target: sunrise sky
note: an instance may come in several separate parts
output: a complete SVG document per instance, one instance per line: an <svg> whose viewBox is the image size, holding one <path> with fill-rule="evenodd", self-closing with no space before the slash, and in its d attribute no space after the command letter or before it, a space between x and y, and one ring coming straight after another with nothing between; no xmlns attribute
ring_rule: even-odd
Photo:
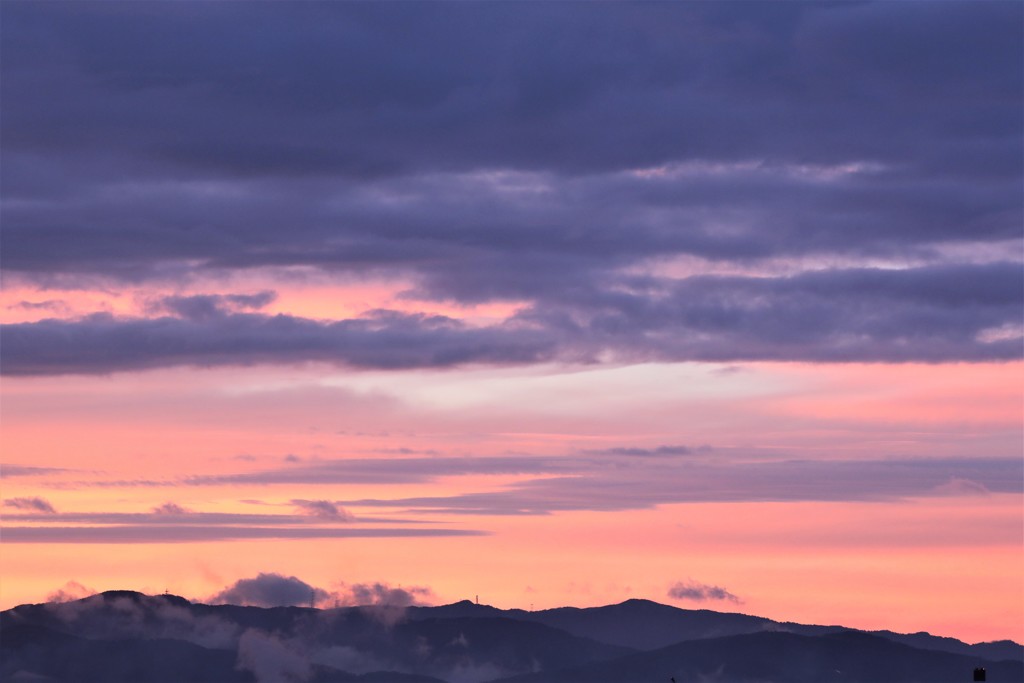
<svg viewBox="0 0 1024 683"><path fill-rule="evenodd" d="M749 3L4 2L2 10L2 269L2 503L0 607L117 587L206 599L237 580L273 571L333 592L361 582L420 588L433 604L472 598L504 608L602 605L634 598L804 622L1024 642L1024 437L1023 4L1015 2Z"/></svg>

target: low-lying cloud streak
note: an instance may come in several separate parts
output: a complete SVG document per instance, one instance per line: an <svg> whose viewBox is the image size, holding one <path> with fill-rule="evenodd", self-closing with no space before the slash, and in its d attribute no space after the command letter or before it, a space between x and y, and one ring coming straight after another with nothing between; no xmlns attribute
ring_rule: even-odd
<svg viewBox="0 0 1024 683"><path fill-rule="evenodd" d="M146 525L78 526L3 526L2 532L5 543L111 543L115 544L164 543L186 543L254 539L335 539L358 538L412 538L478 536L486 532L462 529L388 528L332 528L316 527L304 528L202 525Z"/></svg>
<svg viewBox="0 0 1024 683"><path fill-rule="evenodd" d="M544 457L528 456L461 457L440 456L436 457L359 458L319 460L311 463L259 471L214 475L194 475L177 482L192 485L245 484L301 484L330 483L373 484L426 483L447 476L518 474L548 474L569 473L575 470L577 461L570 457L560 456Z"/></svg>
<svg viewBox="0 0 1024 683"><path fill-rule="evenodd" d="M976 488L960 490L975 496L979 487L990 492L1016 493L1024 491L1024 465L1017 459L966 459L818 461L788 460L773 462L694 462L674 460L670 463L644 461L643 466L602 461L566 463L564 475L535 478L509 485L501 490L445 496L427 496L392 499L364 499L344 501L345 506L402 508L408 511L474 515L541 514L572 510L611 511L649 508L662 504L694 502L789 501L849 501L894 500L918 496L944 495L950 480L973 482Z"/></svg>
<svg viewBox="0 0 1024 683"><path fill-rule="evenodd" d="M4 515L7 521L17 521L86 524L113 524L166 526L170 524L205 525L212 527L257 526L322 526L342 523L377 524L418 523L411 520L377 517L357 517L346 512L339 512L334 515L310 514L265 514L181 511L169 512L159 509L146 513L116 512L57 512L52 509L42 509L35 504L27 505L20 504L12 507L31 511ZM342 508L331 503L326 503L337 510Z"/></svg>
<svg viewBox="0 0 1024 683"><path fill-rule="evenodd" d="M476 535L484 531L428 526L430 518L442 515L473 516L542 515L579 510L607 512L653 508L659 505L700 502L825 501L890 501L943 496L982 496L1024 493L1024 462L1010 458L962 458L839 460L753 460L718 457L714 450L667 446L649 449L614 448L567 456L439 457L333 460L269 470L136 483L147 486L301 485L338 487L348 485L429 483L440 477L515 474L524 477L500 488L443 495L339 500L290 500L300 514L211 513L188 511L170 502L146 513L32 511L6 515L6 524L30 523L34 526L4 526L4 539L10 542L183 542L259 538L438 537ZM350 510L396 509L404 519L357 515ZM647 455L665 452L672 457Z"/></svg>
<svg viewBox="0 0 1024 683"><path fill-rule="evenodd" d="M51 517L56 514L55 508L45 499L38 497L25 497L23 498L17 498L7 499L3 501L3 506L14 508L20 510L26 510L41 513L47 517Z"/></svg>

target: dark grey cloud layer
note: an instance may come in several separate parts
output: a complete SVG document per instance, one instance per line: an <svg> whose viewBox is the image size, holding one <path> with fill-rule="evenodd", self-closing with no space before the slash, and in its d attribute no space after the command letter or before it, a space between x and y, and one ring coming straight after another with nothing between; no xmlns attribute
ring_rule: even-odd
<svg viewBox="0 0 1024 683"><path fill-rule="evenodd" d="M1020 88L1020 7L1015 3L950 3L892 8L888 3L679 5L601 6L416 6L410 3L353 6L327 3L251 8L148 2L145 9L126 9L111 3L15 4L5 12L9 39L3 45L11 114L4 118L13 151L42 156L55 150L87 162L133 157L137 167L114 166L109 173L123 177L172 168L182 175L298 176L337 175L361 179L427 170L508 167L576 173L661 164L681 157L727 161L748 157L843 163L856 153L891 161L938 158L954 169L970 167L970 159L942 158L965 143L998 142L1018 132L1013 103L1002 98ZM973 100L949 112L941 107L967 95ZM933 150L928 143L941 132L946 144ZM1004 150L1004 167L1020 162ZM57 103L46 119L37 115Z"/></svg>
<svg viewBox="0 0 1024 683"><path fill-rule="evenodd" d="M233 314L212 314L199 319L174 317L122 319L99 313L77 321L48 320L4 327L0 367L5 375L82 373L86 374L182 365L205 366L321 361L353 366L391 369L450 366L465 363L522 363L538 361L552 354L550 338L540 331L502 326L474 330L451 318L381 312L368 317L327 323L285 315Z"/></svg>
<svg viewBox="0 0 1024 683"><path fill-rule="evenodd" d="M398 368L614 357L651 360L978 361L1020 357L1024 128L1024 6L1000 2L496 4L332 3L237 5L229 3L6 3L1 51L3 268L11 276L63 287L90 278L121 285L269 266L302 267L330 277L394 277L414 284L410 299L524 302L526 310L516 323L480 329L429 316L365 317L333 323L259 314L273 292L171 298L157 304L147 321L92 317L9 326L3 330L4 374L96 373L170 366L324 361L360 367ZM666 277L653 268L681 257L695 260L699 272L740 272L771 276ZM776 264L802 263L793 277L771 275Z"/></svg>

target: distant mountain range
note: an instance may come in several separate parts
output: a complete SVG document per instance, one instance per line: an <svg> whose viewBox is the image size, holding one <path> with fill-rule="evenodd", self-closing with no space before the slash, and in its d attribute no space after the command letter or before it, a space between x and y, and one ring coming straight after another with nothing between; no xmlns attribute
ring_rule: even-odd
<svg viewBox="0 0 1024 683"><path fill-rule="evenodd" d="M199 604L171 595L150 596L130 591L111 591L77 601L20 606L0 613L0 677L3 681L45 683L323 683L346 682L377 683L612 683L729 681L739 683L955 683L971 681L974 668L985 667L988 682L1024 682L1024 647L1011 641L974 644L923 633L864 632L842 627L793 624L740 614L681 609L643 600L592 608L560 608L540 611L504 610L467 601L436 607L352 607L322 610L296 607L265 608Z"/></svg>

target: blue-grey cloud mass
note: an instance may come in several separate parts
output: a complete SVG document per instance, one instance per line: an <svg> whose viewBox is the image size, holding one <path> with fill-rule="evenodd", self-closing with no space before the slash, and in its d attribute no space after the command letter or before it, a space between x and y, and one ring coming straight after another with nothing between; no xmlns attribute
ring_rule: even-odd
<svg viewBox="0 0 1024 683"><path fill-rule="evenodd" d="M100 314L4 325L2 372L9 375L93 374L161 367L320 362L363 368L650 360L943 362L1008 360L1021 357L1024 130L1024 6L998 2L495 4L332 3L7 3L0 56L3 248L0 263L7 277L40 285L172 283L269 267L305 269L329 278L388 278L409 283L409 301L522 303L514 319L482 327L433 315L369 312L347 320L316 320L263 313L274 291L177 296L153 303L150 318Z"/></svg>
<svg viewBox="0 0 1024 683"><path fill-rule="evenodd" d="M293 576L285 576L275 573L261 573L254 578L242 579L227 587L209 599L210 604L231 604L264 607L299 606L310 606L317 601L328 597L329 593L322 589L316 588Z"/></svg>

